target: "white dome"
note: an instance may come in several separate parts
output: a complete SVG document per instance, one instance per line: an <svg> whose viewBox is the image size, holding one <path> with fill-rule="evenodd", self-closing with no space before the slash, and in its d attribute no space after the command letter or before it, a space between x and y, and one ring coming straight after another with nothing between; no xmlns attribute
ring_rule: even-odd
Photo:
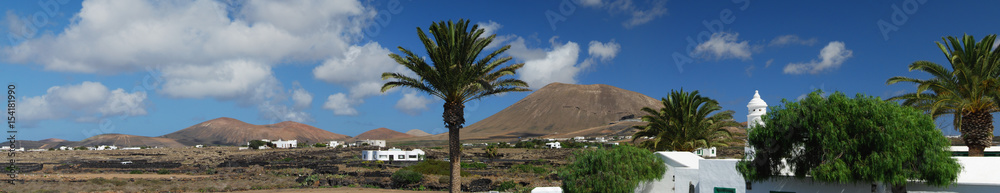
<svg viewBox="0 0 1000 193"><path fill-rule="evenodd" d="M754 98L747 104L748 109L754 109L758 108L767 107L767 106L766 102L761 99L759 94L758 91L755 90Z"/></svg>

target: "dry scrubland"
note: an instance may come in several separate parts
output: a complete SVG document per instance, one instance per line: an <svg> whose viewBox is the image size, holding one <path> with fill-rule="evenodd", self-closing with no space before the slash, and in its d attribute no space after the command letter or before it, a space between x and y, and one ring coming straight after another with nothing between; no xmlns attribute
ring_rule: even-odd
<svg viewBox="0 0 1000 193"><path fill-rule="evenodd" d="M368 192L373 188L379 188L378 192L393 190L417 190L436 191L445 190L447 183L445 175L424 175L418 184L394 184L390 178L393 173L414 163L402 163L365 162L358 159L361 148L311 148L256 150L239 150L235 147L208 147L203 148L176 148L129 150L18 152L16 159L21 169L26 171L17 178L22 181L15 185L3 184L0 189L6 192L205 192L228 191L270 192L279 190L294 192L305 191ZM487 191L505 187L514 187L507 190L517 192L526 191L538 186L559 186L561 182L555 174L555 169L568 163L575 149L534 149L502 148L498 150L499 156L492 159L487 158L483 148L465 148L463 162L482 162L463 169L469 173L463 179L463 190L468 191ZM427 159L442 159L447 157L446 149L434 148L423 148L427 153Z"/></svg>

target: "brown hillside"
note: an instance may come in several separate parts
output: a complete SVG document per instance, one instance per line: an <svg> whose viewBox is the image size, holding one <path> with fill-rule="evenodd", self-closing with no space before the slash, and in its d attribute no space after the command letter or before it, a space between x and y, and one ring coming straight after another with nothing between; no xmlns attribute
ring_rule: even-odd
<svg viewBox="0 0 1000 193"><path fill-rule="evenodd" d="M428 136L432 134L430 134L418 129L413 129L406 132L406 134L408 134L412 136L419 137L424 136Z"/></svg>
<svg viewBox="0 0 1000 193"><path fill-rule="evenodd" d="M535 137L567 133L609 125L627 116L641 117L646 114L639 109L643 107L661 108L662 104L658 100L636 92L626 90L612 86L599 84L591 85L581 85L557 83L551 83L527 96L523 99L495 114L460 130L463 141L467 139L476 140L507 139L521 137ZM425 137L416 138L413 140L447 140L447 133ZM597 130L606 130L602 128Z"/></svg>
<svg viewBox="0 0 1000 193"><path fill-rule="evenodd" d="M243 122L232 118L223 117L200 123L178 131L160 137L173 139L185 145L194 145L198 144L209 145L241 145L251 140L264 139L270 139L275 140L280 139L289 140L294 139L301 143L324 143L329 140L340 140L349 138L349 136L334 133L301 123L287 121L275 124L263 125L256 125Z"/></svg>
<svg viewBox="0 0 1000 193"><path fill-rule="evenodd" d="M361 134L351 139L356 140L366 139L381 140L393 139L406 138L412 137L414 136L404 133L385 128L377 128L379 129L374 129Z"/></svg>
<svg viewBox="0 0 1000 193"><path fill-rule="evenodd" d="M186 146L172 139L157 137L150 137L120 134L104 134L98 135L73 143L73 147L80 146L85 146L89 147L103 145L112 145L122 147L139 147L143 146L152 147L183 147Z"/></svg>
<svg viewBox="0 0 1000 193"><path fill-rule="evenodd" d="M55 138L49 138L47 139L39 140L39 142L44 142L55 143L66 142L67 140Z"/></svg>

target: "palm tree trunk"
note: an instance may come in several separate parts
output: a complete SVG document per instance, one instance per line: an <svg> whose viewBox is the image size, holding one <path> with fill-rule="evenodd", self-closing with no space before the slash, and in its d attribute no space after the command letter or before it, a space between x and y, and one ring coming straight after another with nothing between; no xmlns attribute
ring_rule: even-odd
<svg viewBox="0 0 1000 193"><path fill-rule="evenodd" d="M461 192L460 168L461 152L461 146L459 132L465 122L464 117L464 105L459 101L452 101L444 103L444 111L443 116L446 126L449 130L449 157L451 165L450 182L450 193L456 193Z"/></svg>
<svg viewBox="0 0 1000 193"><path fill-rule="evenodd" d="M961 128L963 140L969 149L969 157L980 157L984 156L984 149L992 145L993 131L994 130L993 123L993 116L989 112L983 111L970 112L969 110L962 113Z"/></svg>

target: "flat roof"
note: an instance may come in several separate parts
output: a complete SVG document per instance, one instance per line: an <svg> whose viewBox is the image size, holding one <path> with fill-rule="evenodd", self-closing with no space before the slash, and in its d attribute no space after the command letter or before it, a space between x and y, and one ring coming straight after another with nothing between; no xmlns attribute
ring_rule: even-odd
<svg viewBox="0 0 1000 193"><path fill-rule="evenodd" d="M968 147L966 146L950 146L950 151L955 152L968 152ZM1000 146L992 146L984 149L984 152L1000 152Z"/></svg>
<svg viewBox="0 0 1000 193"><path fill-rule="evenodd" d="M669 165L676 167L686 167L695 169L699 168L699 161L703 159L703 158L693 153L689 152L664 151L654 153L664 158L664 162Z"/></svg>

